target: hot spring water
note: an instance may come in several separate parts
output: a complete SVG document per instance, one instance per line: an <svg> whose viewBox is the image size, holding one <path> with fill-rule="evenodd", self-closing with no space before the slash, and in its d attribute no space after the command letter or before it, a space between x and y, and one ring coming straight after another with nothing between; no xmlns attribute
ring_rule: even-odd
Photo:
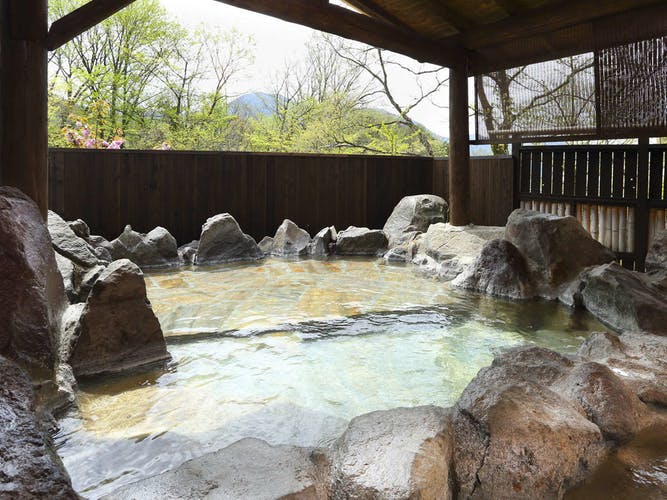
<svg viewBox="0 0 667 500"><path fill-rule="evenodd" d="M213 268L158 273L147 275L148 294L162 325L173 360L168 366L134 374L96 379L79 385L79 411L64 417L55 442L77 490L83 495L95 498L127 483L165 471L189 459L224 447L244 437L258 437L272 444L327 445L343 432L349 419L369 411L427 404L451 406L479 369L489 364L495 354L514 345L533 344L572 354L589 332L605 329L589 315L545 302L516 303L500 301L451 289L447 284L419 276L409 267L388 266L369 260L347 260L290 262L270 260L258 265L229 265Z"/></svg>

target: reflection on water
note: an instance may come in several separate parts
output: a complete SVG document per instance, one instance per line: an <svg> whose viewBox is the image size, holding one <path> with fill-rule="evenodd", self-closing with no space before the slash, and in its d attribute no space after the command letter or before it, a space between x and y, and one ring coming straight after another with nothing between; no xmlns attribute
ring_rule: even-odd
<svg viewBox="0 0 667 500"><path fill-rule="evenodd" d="M587 334L604 328L588 315L572 312L553 303L509 303L449 289L449 285L414 275L410 268L386 266L370 261L296 262L268 261L262 266L231 266L214 269L153 274L148 277L149 295L166 333L173 362L161 370L90 381L80 386L79 400L80 412L64 418L56 442L78 492L95 498L126 483L170 469L189 459L222 448L244 437L257 437L273 444L326 445L339 435L353 416L379 409L428 404L451 406L478 370L491 362L494 354L515 345L530 343L573 353Z"/></svg>
<svg viewBox="0 0 667 500"><path fill-rule="evenodd" d="M565 498L569 500L664 500L667 496L667 425L663 423L643 432L629 444L619 449L604 463L593 474L584 484L568 493Z"/></svg>

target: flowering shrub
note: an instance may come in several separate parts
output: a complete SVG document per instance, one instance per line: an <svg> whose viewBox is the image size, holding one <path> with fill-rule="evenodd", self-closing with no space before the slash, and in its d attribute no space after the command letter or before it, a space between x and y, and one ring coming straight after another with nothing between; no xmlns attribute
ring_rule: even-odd
<svg viewBox="0 0 667 500"><path fill-rule="evenodd" d="M125 143L125 139L122 138L122 130L117 130L114 136L109 141L97 138L95 133L90 129L85 119L69 116L74 122L74 127L64 127L62 131L67 142L69 144L76 148L95 149L121 149Z"/></svg>

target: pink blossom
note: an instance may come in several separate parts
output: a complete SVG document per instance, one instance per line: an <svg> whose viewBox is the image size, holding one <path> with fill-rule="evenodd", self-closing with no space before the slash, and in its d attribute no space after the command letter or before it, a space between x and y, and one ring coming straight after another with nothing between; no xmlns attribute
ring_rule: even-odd
<svg viewBox="0 0 667 500"><path fill-rule="evenodd" d="M75 127L76 126L77 128L81 128L83 125L81 121L76 121Z"/></svg>
<svg viewBox="0 0 667 500"><path fill-rule="evenodd" d="M96 147L96 140L93 138L89 138L85 143L85 148L92 149Z"/></svg>
<svg viewBox="0 0 667 500"><path fill-rule="evenodd" d="M90 136L90 130L86 127L85 127L82 132L82 136L85 138L91 137Z"/></svg>
<svg viewBox="0 0 667 500"><path fill-rule="evenodd" d="M109 144L108 149L121 149L121 147L124 143L126 141L123 139L118 139L116 140L115 140Z"/></svg>
<svg viewBox="0 0 667 500"><path fill-rule="evenodd" d="M101 141L101 145L103 148L107 148L109 147L109 143L107 141L103 140Z"/></svg>

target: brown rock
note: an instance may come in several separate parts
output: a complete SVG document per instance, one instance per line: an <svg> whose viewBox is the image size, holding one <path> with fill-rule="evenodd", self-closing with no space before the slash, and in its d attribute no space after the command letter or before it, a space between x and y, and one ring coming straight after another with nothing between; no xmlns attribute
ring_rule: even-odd
<svg viewBox="0 0 667 500"><path fill-rule="evenodd" d="M587 418L598 426L606 439L619 443L627 442L632 439L648 420L648 410L628 385L607 367L596 362L587 362L574 367L572 371L564 380L560 381L553 387L554 391L569 400L578 403L582 408Z"/></svg>
<svg viewBox="0 0 667 500"><path fill-rule="evenodd" d="M9 358L53 373L59 332L60 316L65 305L65 299L62 279L58 270L48 230L35 203L16 188L0 187L0 319L0 353Z"/></svg>
<svg viewBox="0 0 667 500"><path fill-rule="evenodd" d="M141 270L129 260L123 259L111 263L94 284L78 322L74 321L74 326L69 329L68 340L71 350L68 361L77 377L107 372L116 372L147 364L169 359L160 325L147 298L145 284Z"/></svg>
<svg viewBox="0 0 667 500"><path fill-rule="evenodd" d="M583 416L579 408L548 387L572 371L573 362L549 350L538 348L517 348L497 357L491 367L482 369L464 391L456 407L454 418L456 442L454 459L459 498L560 498L567 489L583 479L605 454L605 444L599 428Z"/></svg>
<svg viewBox="0 0 667 500"><path fill-rule="evenodd" d="M598 332L591 335L580 347L578 354L585 359L606 365L634 391L643 402L667 406L667 337L628 332L618 336L605 332Z"/></svg>
<svg viewBox="0 0 667 500"><path fill-rule="evenodd" d="M72 488L70 480L47 434L41 428L34 414L34 396L30 379L14 364L1 356L0 357L0 498L35 498L74 499L79 498Z"/></svg>

